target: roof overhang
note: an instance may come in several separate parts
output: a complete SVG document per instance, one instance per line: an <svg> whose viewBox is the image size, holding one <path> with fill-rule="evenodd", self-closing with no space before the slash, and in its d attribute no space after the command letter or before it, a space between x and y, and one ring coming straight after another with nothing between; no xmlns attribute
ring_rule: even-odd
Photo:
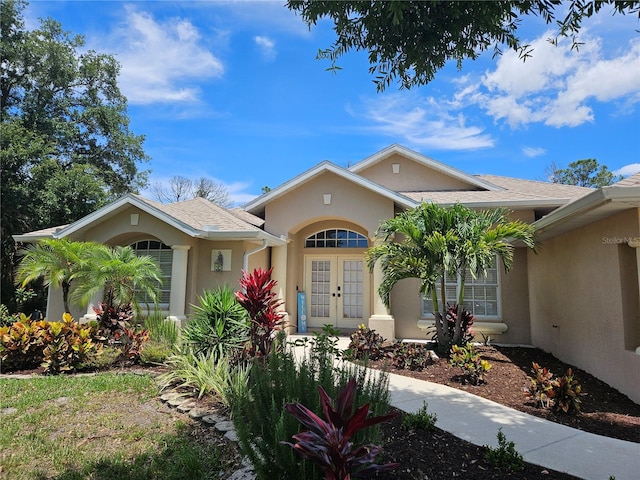
<svg viewBox="0 0 640 480"><path fill-rule="evenodd" d="M640 186L624 187L610 186L600 188L552 212L533 224L540 239L550 238L598 221L625 210L632 208L640 208Z"/></svg>
<svg viewBox="0 0 640 480"><path fill-rule="evenodd" d="M571 199L555 199L534 199L512 200L480 201L441 202L432 202L445 207L455 205L456 203L460 203L469 208L482 208L493 209L503 207L515 210L549 208L555 208L565 206ZM426 196L422 201L431 202Z"/></svg>
<svg viewBox="0 0 640 480"><path fill-rule="evenodd" d="M244 205L244 209L251 213L259 212L269 203L276 199L285 195L290 191L323 174L329 172L334 174L364 188L379 194L392 200L399 205L405 208L413 208L418 204L411 199L334 164L328 161L324 161L314 167L286 182L276 188Z"/></svg>

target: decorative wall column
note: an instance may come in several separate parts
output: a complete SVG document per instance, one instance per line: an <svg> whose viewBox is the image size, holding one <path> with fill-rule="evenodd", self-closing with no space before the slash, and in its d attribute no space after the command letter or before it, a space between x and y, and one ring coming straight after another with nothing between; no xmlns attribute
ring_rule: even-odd
<svg viewBox="0 0 640 480"><path fill-rule="evenodd" d="M172 264L171 285L169 308L169 314L168 319L176 322L180 325L185 318L187 274L189 245L171 245L173 252Z"/></svg>
<svg viewBox="0 0 640 480"><path fill-rule="evenodd" d="M88 303L85 315L82 317L81 321L85 323L88 322L97 320L97 315L95 312L94 307L99 305L102 300L104 293L102 290L93 295L92 299Z"/></svg>
<svg viewBox="0 0 640 480"><path fill-rule="evenodd" d="M295 318L292 322L287 311L287 298L286 294L287 288L287 245L286 245L272 247L271 252L271 265L273 266L272 279L277 280L276 291L279 298L284 302L280 309L280 310L284 315L284 319L287 333L292 333L296 330ZM293 322L293 326L289 324Z"/></svg>
<svg viewBox="0 0 640 480"><path fill-rule="evenodd" d="M383 274L379 261L374 265L373 274L373 283L372 287L373 293L373 312L369 319L369 328L374 330L387 340L395 340L395 321L379 295L378 288L383 279ZM384 242L381 239L376 239L374 242L376 246Z"/></svg>
<svg viewBox="0 0 640 480"><path fill-rule="evenodd" d="M639 296L640 294L640 237L637 237L627 242L630 247L635 249L636 257L636 265L638 278L639 290ZM639 344L635 350L636 354L640 355L640 346Z"/></svg>

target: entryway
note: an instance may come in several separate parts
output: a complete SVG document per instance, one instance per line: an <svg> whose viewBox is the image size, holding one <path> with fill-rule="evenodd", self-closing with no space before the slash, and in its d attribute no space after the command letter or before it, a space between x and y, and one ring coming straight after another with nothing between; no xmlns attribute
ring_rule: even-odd
<svg viewBox="0 0 640 480"><path fill-rule="evenodd" d="M321 328L325 323L341 329L355 329L360 324L365 323L369 316L369 274L363 256L343 255L325 255L321 256L305 256L305 289L307 297L307 307L308 327L313 328Z"/></svg>

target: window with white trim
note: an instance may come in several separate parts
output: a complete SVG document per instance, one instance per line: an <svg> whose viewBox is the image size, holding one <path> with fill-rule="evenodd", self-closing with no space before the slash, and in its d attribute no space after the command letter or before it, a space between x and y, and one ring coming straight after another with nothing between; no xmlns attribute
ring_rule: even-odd
<svg viewBox="0 0 640 480"><path fill-rule="evenodd" d="M465 286L463 300L463 305L464 309L470 311L475 317L484 318L499 318L499 293L500 289L499 280L499 273L497 267L497 263L494 259L493 265L487 269L486 275L474 279L468 268L465 273ZM448 303L452 305L457 302L461 286L461 278L445 274L445 292ZM422 317L433 317L433 307L431 295L422 297ZM438 279L437 286L438 301L441 306L440 283Z"/></svg>
<svg viewBox="0 0 640 480"><path fill-rule="evenodd" d="M159 307L164 308L168 308L170 299L172 266L173 256L173 251L170 247L159 241L155 240L141 240L130 245L134 250L137 256L149 256L154 259L159 266L161 271L161 275L162 283L159 287L159 294L158 299ZM137 301L142 305L149 303L149 306L153 304L152 300L145 295L138 295Z"/></svg>
<svg viewBox="0 0 640 480"><path fill-rule="evenodd" d="M305 248L368 248L368 240L365 236L354 231L343 229L329 229L314 233L305 239Z"/></svg>

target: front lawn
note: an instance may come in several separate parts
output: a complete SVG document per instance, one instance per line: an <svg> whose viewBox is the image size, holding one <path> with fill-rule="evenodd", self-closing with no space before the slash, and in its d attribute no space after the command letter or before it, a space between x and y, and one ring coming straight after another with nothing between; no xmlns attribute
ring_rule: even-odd
<svg viewBox="0 0 640 480"><path fill-rule="evenodd" d="M93 376L61 376L26 379L0 379L0 478L21 479L81 480L90 479L201 479L216 478L222 468L220 448L197 440L191 433L192 425L188 417L177 413L158 401L158 384L149 376L130 374L101 373Z"/></svg>

